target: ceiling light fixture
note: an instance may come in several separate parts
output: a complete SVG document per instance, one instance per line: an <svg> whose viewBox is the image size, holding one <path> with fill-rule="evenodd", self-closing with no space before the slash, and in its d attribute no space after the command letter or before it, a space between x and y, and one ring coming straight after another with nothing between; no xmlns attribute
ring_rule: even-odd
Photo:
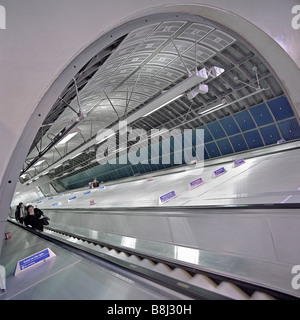
<svg viewBox="0 0 300 320"><path fill-rule="evenodd" d="M100 137L100 141L97 141L96 144L100 144L101 143L107 139L115 135L115 132L107 136L103 136L105 137L101 139Z"/></svg>
<svg viewBox="0 0 300 320"><path fill-rule="evenodd" d="M75 128L74 129L70 131L70 133L65 136L62 140L57 143L57 145L62 145L66 143L70 140L81 131L79 130L81 129Z"/></svg>
<svg viewBox="0 0 300 320"><path fill-rule="evenodd" d="M84 152L81 152L79 153L69 159L73 159L82 154Z"/></svg>
<svg viewBox="0 0 300 320"><path fill-rule="evenodd" d="M151 114L163 107L176 100L183 96L184 95L183 93L175 97L163 104L152 110L144 115L142 116L145 117L146 117Z"/></svg>
<svg viewBox="0 0 300 320"><path fill-rule="evenodd" d="M198 113L202 115L207 114L213 112L219 109L220 108L221 108L227 104L227 100L225 98L223 99L222 100L208 106L208 109L198 111L200 112Z"/></svg>
<svg viewBox="0 0 300 320"><path fill-rule="evenodd" d="M208 91L208 86L204 84L198 84L200 85L196 87L187 93L187 98L190 100L194 99L199 93L202 94L206 94Z"/></svg>
<svg viewBox="0 0 300 320"><path fill-rule="evenodd" d="M38 166L47 160L45 159L47 158L42 157L43 158L39 158L41 159L33 165L35 166Z"/></svg>
<svg viewBox="0 0 300 320"><path fill-rule="evenodd" d="M203 109L198 112L199 116L203 116L216 111L220 109L228 106L243 100L252 96L259 93L269 89L271 88L262 88L260 89L256 89L258 90L254 92L238 99L231 102L229 102L224 98L220 101L215 103L215 104L210 105Z"/></svg>

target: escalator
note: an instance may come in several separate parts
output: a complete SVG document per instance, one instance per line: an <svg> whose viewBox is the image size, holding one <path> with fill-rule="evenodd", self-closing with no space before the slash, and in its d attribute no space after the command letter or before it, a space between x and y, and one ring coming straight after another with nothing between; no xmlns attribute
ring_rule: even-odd
<svg viewBox="0 0 300 320"><path fill-rule="evenodd" d="M298 298L289 294L231 277L199 268L161 257L155 256L132 249L101 242L101 241L48 226L45 228L44 232L39 232L26 227L17 225L47 240L85 257L91 259L99 259L138 276L183 295L186 299L209 300L223 300L227 299L242 300L287 300L296 299ZM10 223L15 223L11 219Z"/></svg>

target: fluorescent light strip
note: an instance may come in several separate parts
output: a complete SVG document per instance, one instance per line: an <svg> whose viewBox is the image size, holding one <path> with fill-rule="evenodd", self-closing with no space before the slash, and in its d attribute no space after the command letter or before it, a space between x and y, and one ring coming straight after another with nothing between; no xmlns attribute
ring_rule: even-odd
<svg viewBox="0 0 300 320"><path fill-rule="evenodd" d="M185 94L180 94L169 101L154 109L147 113L148 114L143 115L143 117L147 117L149 115L153 113L166 105L167 105L172 102L183 96Z"/></svg>
<svg viewBox="0 0 300 320"><path fill-rule="evenodd" d="M263 89L258 89L257 91L245 96L238 99L234 101L228 102L219 104L208 109L198 113L201 116L206 115L213 112L225 107L226 107L235 103L243 100L254 95L269 89L271 88L261 88Z"/></svg>
<svg viewBox="0 0 300 320"><path fill-rule="evenodd" d="M34 164L34 166L38 166L44 162L46 160L44 159L42 160L41 160Z"/></svg>
<svg viewBox="0 0 300 320"><path fill-rule="evenodd" d="M71 159L73 159L82 154L84 152L81 152L76 155L70 158Z"/></svg>
<svg viewBox="0 0 300 320"><path fill-rule="evenodd" d="M69 134L58 143L57 145L61 145L64 144L74 137L77 133L78 135L78 132L74 132L76 133L71 133Z"/></svg>
<svg viewBox="0 0 300 320"><path fill-rule="evenodd" d="M202 114L207 114L216 110L226 105L227 103L228 105L227 100L223 99L221 99L223 100L210 108L206 110L199 112L199 114L204 115Z"/></svg>
<svg viewBox="0 0 300 320"><path fill-rule="evenodd" d="M95 143L98 144L99 144L109 138L115 135L115 133L111 134L108 136L97 142Z"/></svg>

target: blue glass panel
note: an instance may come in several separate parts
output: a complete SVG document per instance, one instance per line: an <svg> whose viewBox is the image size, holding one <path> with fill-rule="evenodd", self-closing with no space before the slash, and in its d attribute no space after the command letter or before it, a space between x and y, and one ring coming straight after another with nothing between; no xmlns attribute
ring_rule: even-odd
<svg viewBox="0 0 300 320"><path fill-rule="evenodd" d="M207 124L207 126L211 133L215 139L215 140L220 139L226 137L226 135L220 124L216 121L209 124Z"/></svg>
<svg viewBox="0 0 300 320"><path fill-rule="evenodd" d="M281 138L279 133L276 127L276 125L271 125L266 127L260 128L260 131L262 135L266 145L275 144Z"/></svg>
<svg viewBox="0 0 300 320"><path fill-rule="evenodd" d="M120 169L118 171L121 177L125 177L129 175L128 174L126 168L122 167L120 167Z"/></svg>
<svg viewBox="0 0 300 320"><path fill-rule="evenodd" d="M247 145L243 136L243 135L239 134L241 135L237 135L229 138L234 148L236 153L237 152L243 151L248 149Z"/></svg>
<svg viewBox="0 0 300 320"><path fill-rule="evenodd" d="M149 164L146 165L143 165L143 169L145 173L149 172L150 170L151 172Z"/></svg>
<svg viewBox="0 0 300 320"><path fill-rule="evenodd" d="M278 126L281 132L283 138L288 141L289 140L298 139L300 136L300 130L299 125L296 119L295 118L293 119L288 120L278 123Z"/></svg>
<svg viewBox="0 0 300 320"><path fill-rule="evenodd" d="M213 140L213 138L208 129L204 126L203 126L198 129L203 129L204 131L204 138L205 142L209 142Z"/></svg>
<svg viewBox="0 0 300 320"><path fill-rule="evenodd" d="M135 174L139 172L137 169L138 168L134 165L132 165L130 166L133 172L133 174Z"/></svg>
<svg viewBox="0 0 300 320"><path fill-rule="evenodd" d="M250 109L250 111L258 126L262 126L274 122L271 114L266 105L267 104L260 104Z"/></svg>
<svg viewBox="0 0 300 320"><path fill-rule="evenodd" d="M110 174L111 173L108 173L104 175L104 181L108 181L113 179L112 178Z"/></svg>
<svg viewBox="0 0 300 320"><path fill-rule="evenodd" d="M113 178L114 179L118 179L120 176L117 171L113 170L115 171L111 171L111 175Z"/></svg>
<svg viewBox="0 0 300 320"><path fill-rule="evenodd" d="M196 138L197 143L200 143L200 141L203 145L204 141L204 138L203 140L205 133L206 132L202 132L203 129L203 128L204 127L196 129L196 133L197 139ZM201 129L202 129L201 131L200 129Z"/></svg>
<svg viewBox="0 0 300 320"><path fill-rule="evenodd" d="M208 152L210 156L210 158L216 157L221 155L220 154L220 153L215 142L210 142L212 143L209 143L205 145Z"/></svg>
<svg viewBox="0 0 300 320"><path fill-rule="evenodd" d="M209 157L209 156L207 151L205 147L204 149L204 158L205 160L210 158Z"/></svg>
<svg viewBox="0 0 300 320"><path fill-rule="evenodd" d="M250 149L260 147L264 145L259 134L257 130L252 130L254 131L246 132L244 135L245 138Z"/></svg>
<svg viewBox="0 0 300 320"><path fill-rule="evenodd" d="M234 117L229 116L229 117L224 118L220 120L219 120L222 126L226 132L228 136L234 135L235 134L240 133L240 130L237 125L233 118Z"/></svg>
<svg viewBox="0 0 300 320"><path fill-rule="evenodd" d="M131 171L129 167L130 166L126 166L122 168L122 173L124 174L121 174L125 177L130 176L131 175Z"/></svg>
<svg viewBox="0 0 300 320"><path fill-rule="evenodd" d="M268 102L268 104L274 116L277 121L292 117L294 116L293 110L292 109L286 97L280 97Z"/></svg>
<svg viewBox="0 0 300 320"><path fill-rule="evenodd" d="M139 164L135 164L137 165L133 165L131 166L135 168L133 169L137 172L135 173L142 173L141 170L141 165Z"/></svg>
<svg viewBox="0 0 300 320"><path fill-rule="evenodd" d="M233 153L233 151L228 139L226 139L228 138L217 141L218 146L222 154L222 155L226 155L232 153Z"/></svg>
<svg viewBox="0 0 300 320"><path fill-rule="evenodd" d="M234 115L235 118L242 131L247 131L256 128L256 126L248 111L249 110L245 110L245 111L240 112Z"/></svg>

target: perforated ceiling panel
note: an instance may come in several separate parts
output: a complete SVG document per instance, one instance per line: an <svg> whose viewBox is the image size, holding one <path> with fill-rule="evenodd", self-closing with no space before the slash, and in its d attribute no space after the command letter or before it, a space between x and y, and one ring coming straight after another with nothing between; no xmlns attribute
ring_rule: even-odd
<svg viewBox="0 0 300 320"><path fill-rule="evenodd" d="M92 176L99 176L103 180L108 180L169 167L165 165L145 165L116 167L100 166L95 160L95 149L89 149L70 160L67 155L94 138L100 129L108 128L123 118L143 108L149 102L188 78L188 73L204 68L208 69L214 66L222 67L226 70L221 76L205 81L209 89L207 93L197 95L192 101L185 95L154 112L146 117L140 118L130 125L134 128L142 128L148 132L155 128L179 129L196 128L204 129L205 158L209 159L274 144L282 138L288 141L300 138L300 131L298 121L283 91L275 77L261 58L242 42L214 25L187 21L164 21L136 29L118 41L111 48L93 58L77 76L82 110L88 116L76 126L80 131L68 143L55 146L44 156L46 160L39 166L31 168L25 181L45 172L55 179L60 179L65 186L69 188L85 185ZM50 126L41 128L28 156L27 162L38 155L64 127L76 119L77 115L59 100L44 122ZM74 110L79 110L72 81L61 96L68 101ZM228 103L225 107L206 115L198 115L204 107L225 98ZM62 158L69 160L66 165L62 165L47 172L47 168ZM54 123L51 123L51 112L56 115Z"/></svg>

